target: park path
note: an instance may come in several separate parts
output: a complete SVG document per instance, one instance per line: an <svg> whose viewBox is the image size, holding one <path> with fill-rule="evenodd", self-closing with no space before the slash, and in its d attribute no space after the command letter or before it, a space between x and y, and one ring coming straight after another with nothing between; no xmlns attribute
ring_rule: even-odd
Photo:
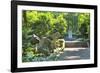
<svg viewBox="0 0 100 73"><path fill-rule="evenodd" d="M85 59L89 59L90 57L90 49L88 48L66 48L65 47L64 52L62 52L59 59L62 60L76 60Z"/></svg>

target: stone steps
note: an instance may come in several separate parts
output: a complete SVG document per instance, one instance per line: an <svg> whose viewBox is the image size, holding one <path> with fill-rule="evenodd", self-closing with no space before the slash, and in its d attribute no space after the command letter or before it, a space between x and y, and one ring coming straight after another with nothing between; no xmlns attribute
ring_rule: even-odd
<svg viewBox="0 0 100 73"><path fill-rule="evenodd" d="M77 48L84 47L84 48L88 47L88 46L87 42L77 41L66 41L65 43L65 47L68 48Z"/></svg>

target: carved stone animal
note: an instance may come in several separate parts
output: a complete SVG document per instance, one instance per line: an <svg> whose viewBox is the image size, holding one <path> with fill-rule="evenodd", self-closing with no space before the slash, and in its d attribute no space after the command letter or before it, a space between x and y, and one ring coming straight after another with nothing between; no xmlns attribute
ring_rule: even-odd
<svg viewBox="0 0 100 73"><path fill-rule="evenodd" d="M58 48L57 47L56 42L60 37L61 36L59 32L55 32L57 33L54 33L48 37L42 37L41 39L37 36L34 34L33 35L33 41L36 46L37 51L44 54L45 55L49 55L49 54L54 52L54 49Z"/></svg>
<svg viewBox="0 0 100 73"><path fill-rule="evenodd" d="M40 42L40 39L37 35L33 34L32 37L33 44L36 44Z"/></svg>

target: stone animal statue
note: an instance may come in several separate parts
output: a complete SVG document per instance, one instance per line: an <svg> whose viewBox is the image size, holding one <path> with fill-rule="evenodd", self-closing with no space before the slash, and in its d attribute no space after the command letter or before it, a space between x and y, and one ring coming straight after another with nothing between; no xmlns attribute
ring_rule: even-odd
<svg viewBox="0 0 100 73"><path fill-rule="evenodd" d="M42 37L41 40L38 36L37 37L34 33L32 37L33 39L33 41L36 46L36 50L39 52L44 54L45 55L49 55L49 54L54 52L54 49L58 48L57 43L57 41L61 36L59 32L55 32L57 33L53 33L52 35L46 37Z"/></svg>
<svg viewBox="0 0 100 73"><path fill-rule="evenodd" d="M36 44L40 42L40 39L37 35L33 34L32 37L33 44Z"/></svg>

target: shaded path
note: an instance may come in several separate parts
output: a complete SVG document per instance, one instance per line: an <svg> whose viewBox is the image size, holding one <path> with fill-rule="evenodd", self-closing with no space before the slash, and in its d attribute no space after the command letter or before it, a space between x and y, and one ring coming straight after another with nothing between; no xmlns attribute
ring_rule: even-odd
<svg viewBox="0 0 100 73"><path fill-rule="evenodd" d="M62 60L74 60L85 59L89 59L90 57L90 49L88 48L65 48L63 54L62 52L59 59Z"/></svg>

